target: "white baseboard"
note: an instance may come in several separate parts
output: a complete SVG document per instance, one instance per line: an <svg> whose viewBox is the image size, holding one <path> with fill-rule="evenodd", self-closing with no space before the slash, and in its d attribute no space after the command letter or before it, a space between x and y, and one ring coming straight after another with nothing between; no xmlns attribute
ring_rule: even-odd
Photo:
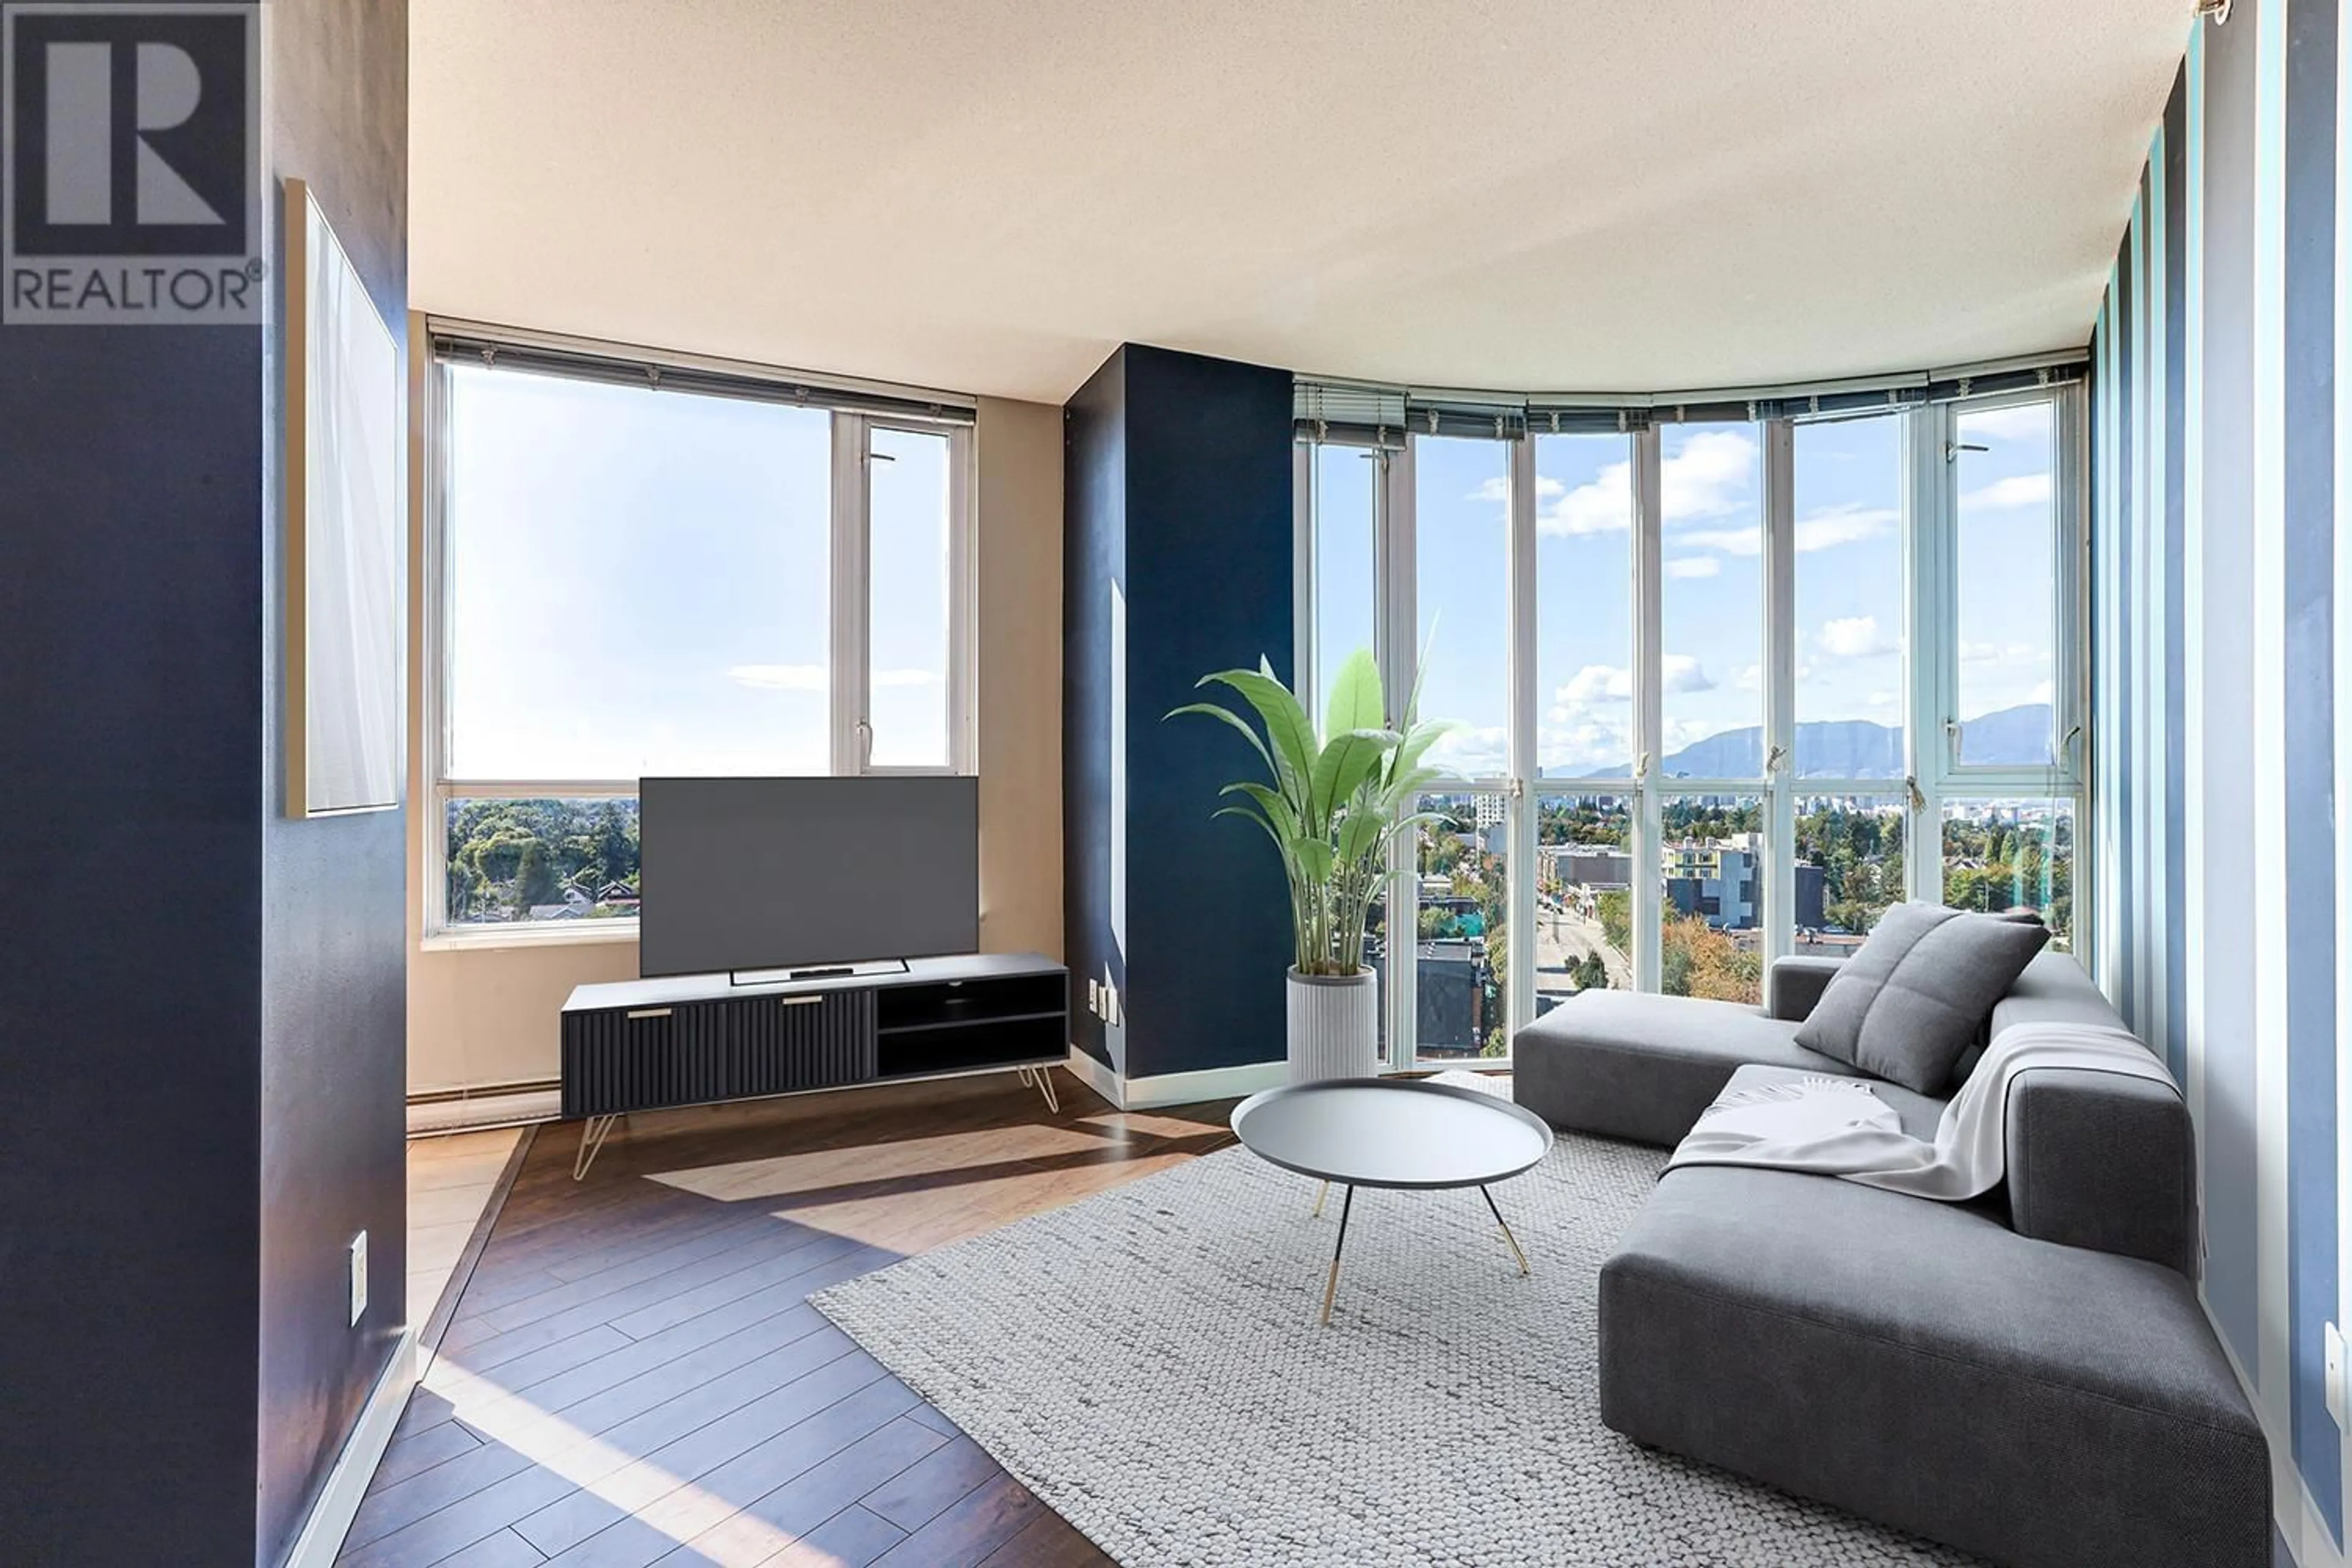
<svg viewBox="0 0 2352 1568"><path fill-rule="evenodd" d="M1282 1060L1137 1079L1125 1079L1074 1045L1069 1051L1068 1071L1120 1110L1139 1110L1245 1096L1288 1082L1288 1062Z"/></svg>
<svg viewBox="0 0 2352 1568"><path fill-rule="evenodd" d="M416 1379L416 1327L405 1327L389 1363L380 1375L286 1561L286 1568L331 1568L391 1438Z"/></svg>

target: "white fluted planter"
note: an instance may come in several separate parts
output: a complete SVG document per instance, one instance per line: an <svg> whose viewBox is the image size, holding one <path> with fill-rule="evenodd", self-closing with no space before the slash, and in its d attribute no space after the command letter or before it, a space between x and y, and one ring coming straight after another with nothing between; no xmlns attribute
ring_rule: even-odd
<svg viewBox="0 0 2352 1568"><path fill-rule="evenodd" d="M1379 976L1369 968L1349 976L1307 975L1293 966L1287 975L1287 1056L1290 1080L1295 1083L1340 1078L1370 1077L1377 1074Z"/></svg>

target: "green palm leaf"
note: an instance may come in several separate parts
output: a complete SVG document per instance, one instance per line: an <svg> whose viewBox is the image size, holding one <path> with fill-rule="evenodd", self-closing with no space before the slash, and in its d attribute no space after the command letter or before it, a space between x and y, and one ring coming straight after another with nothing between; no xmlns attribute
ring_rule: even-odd
<svg viewBox="0 0 2352 1568"><path fill-rule="evenodd" d="M1360 649L1344 662L1333 679L1324 731L1326 740L1356 731L1385 728L1389 720L1382 710L1381 685L1377 665L1370 649Z"/></svg>
<svg viewBox="0 0 2352 1568"><path fill-rule="evenodd" d="M1231 669L1204 676L1198 685L1223 684L1235 690L1258 714L1265 727L1275 774L1285 793L1303 800L1318 747L1311 721L1296 698L1273 675L1269 666L1259 670Z"/></svg>

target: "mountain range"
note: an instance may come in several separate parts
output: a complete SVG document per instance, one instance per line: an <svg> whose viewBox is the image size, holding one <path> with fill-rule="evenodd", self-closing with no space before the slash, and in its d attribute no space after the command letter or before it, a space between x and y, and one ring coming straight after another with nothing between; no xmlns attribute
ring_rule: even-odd
<svg viewBox="0 0 2352 1568"><path fill-rule="evenodd" d="M1835 721L1801 723L1795 729L1794 773L1801 777L1895 780L1906 776L1902 730L1867 721ZM2050 760L2053 717L2051 705L2034 702L1999 710L1966 721L1968 761L1973 765L2044 766ZM1710 735L1665 756L1661 772L1664 777L1736 779L1761 777L1763 770L1762 727L1751 726ZM1603 768L1579 773L1546 769L1548 777L1622 777L1620 769Z"/></svg>

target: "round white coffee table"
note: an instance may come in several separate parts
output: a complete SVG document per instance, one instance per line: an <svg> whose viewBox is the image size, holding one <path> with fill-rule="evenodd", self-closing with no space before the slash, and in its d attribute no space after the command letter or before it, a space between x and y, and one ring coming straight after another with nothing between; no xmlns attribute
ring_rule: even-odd
<svg viewBox="0 0 2352 1568"><path fill-rule="evenodd" d="M1357 1186L1420 1190L1478 1186L1525 1275L1528 1261L1487 1187L1538 1164L1553 1144L1553 1131L1541 1119L1508 1100L1457 1086L1402 1079L1339 1079L1280 1087L1247 1099L1232 1112L1231 1125L1243 1144L1271 1163L1347 1188L1320 1318L1328 1327L1336 1294L1353 1192Z"/></svg>

